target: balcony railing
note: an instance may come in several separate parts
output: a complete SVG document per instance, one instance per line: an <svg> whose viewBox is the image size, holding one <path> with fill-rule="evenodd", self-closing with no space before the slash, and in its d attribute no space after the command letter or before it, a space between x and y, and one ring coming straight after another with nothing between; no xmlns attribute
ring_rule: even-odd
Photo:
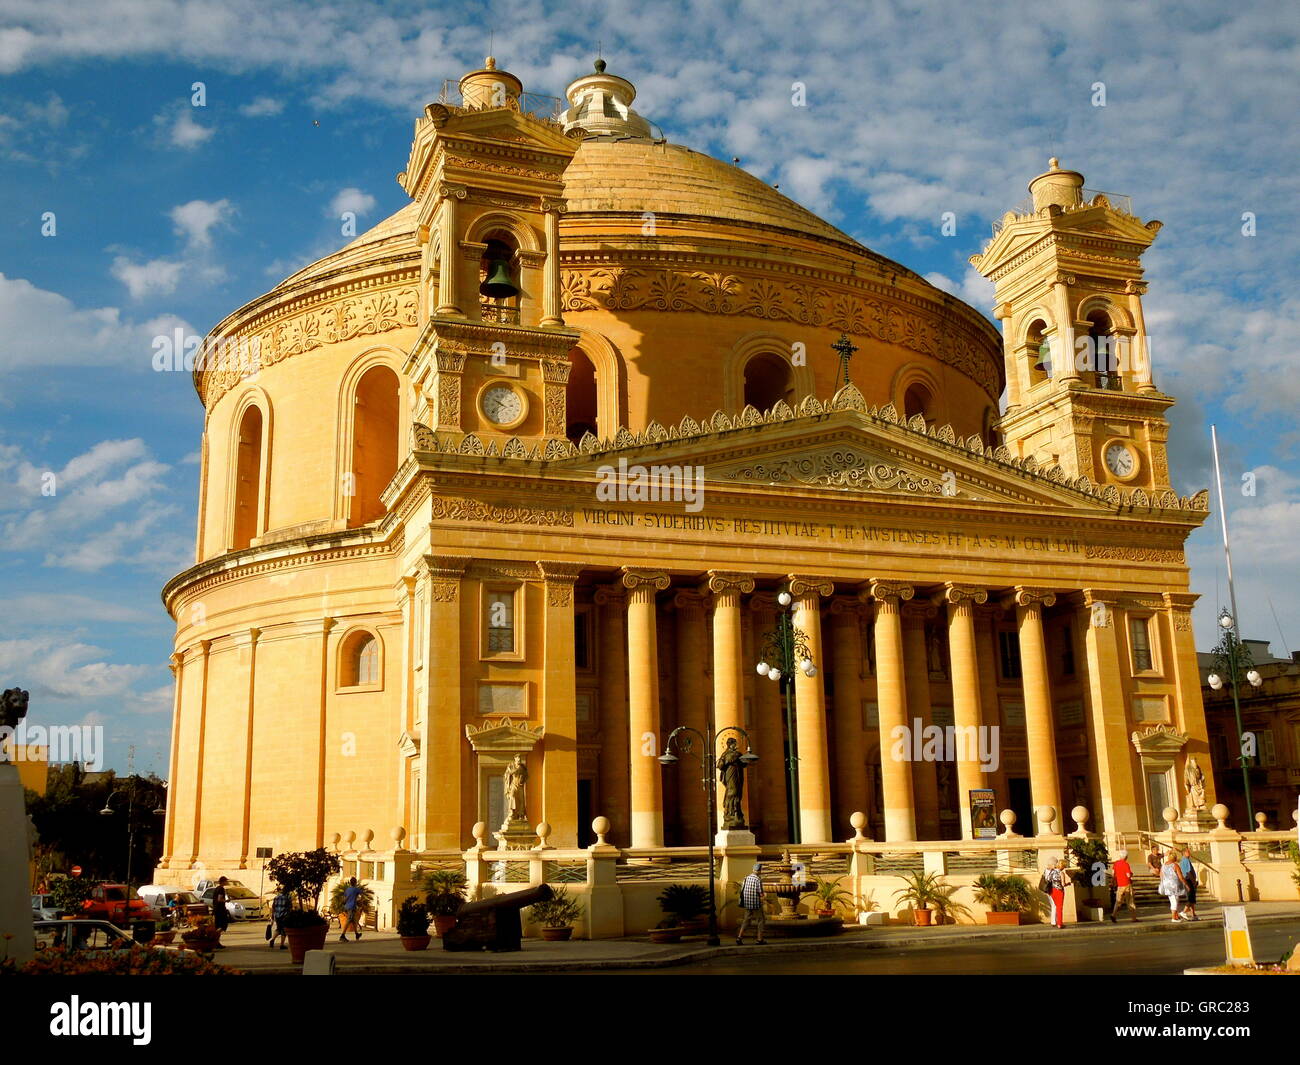
<svg viewBox="0 0 1300 1065"><path fill-rule="evenodd" d="M513 325L518 325L520 320L520 312L519 308L487 301L480 301L480 321Z"/></svg>
<svg viewBox="0 0 1300 1065"><path fill-rule="evenodd" d="M510 102L517 105L510 108L546 121L557 121L565 106L565 101L560 98L543 94L522 92L516 101ZM458 79L445 79L436 102L445 106L466 109L460 92Z"/></svg>

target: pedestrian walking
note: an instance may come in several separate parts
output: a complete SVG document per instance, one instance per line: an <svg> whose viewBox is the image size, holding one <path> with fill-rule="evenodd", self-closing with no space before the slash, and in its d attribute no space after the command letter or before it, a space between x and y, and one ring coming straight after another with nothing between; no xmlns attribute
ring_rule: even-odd
<svg viewBox="0 0 1300 1065"><path fill-rule="evenodd" d="M226 877L222 876L218 880L212 896L212 915L215 927L219 933L227 930L230 920L227 904Z"/></svg>
<svg viewBox="0 0 1300 1065"><path fill-rule="evenodd" d="M1112 868L1114 897L1110 918L1113 923L1117 923L1116 915L1122 904L1127 906L1131 921L1136 922L1138 918L1133 886L1133 872L1128 860L1128 851L1122 850L1118 852Z"/></svg>
<svg viewBox="0 0 1300 1065"><path fill-rule="evenodd" d="M1187 894L1187 886L1174 851L1170 849L1161 868L1159 891L1169 899L1172 922L1178 923L1182 920L1180 913Z"/></svg>
<svg viewBox="0 0 1300 1065"><path fill-rule="evenodd" d="M762 872L762 864L755 864L752 871L742 882L740 892L740 903L744 913L736 938L737 945L742 945L745 932L751 921L755 922L756 942L760 945L765 943L765 927L764 894L761 876Z"/></svg>
<svg viewBox="0 0 1300 1065"><path fill-rule="evenodd" d="M1187 888L1187 894L1184 911L1184 919L1194 921L1200 920L1195 912L1197 896L1198 879L1194 863L1192 859L1190 847L1185 846L1183 850L1183 857L1178 864Z"/></svg>
<svg viewBox="0 0 1300 1065"><path fill-rule="evenodd" d="M273 925L273 935L268 945L274 949L276 937L279 939L279 949L287 949L287 930L285 922L292 907L292 895L287 888L282 887L273 900L271 913Z"/></svg>
<svg viewBox="0 0 1300 1065"><path fill-rule="evenodd" d="M346 942L346 937L349 926L353 929L355 941L360 941L361 933L356 919L356 915L362 890L358 885L355 877L351 877L348 886L344 889L343 908L343 924L339 942Z"/></svg>
<svg viewBox="0 0 1300 1065"><path fill-rule="evenodd" d="M1068 875L1064 858L1059 860L1044 872L1042 879L1052 903L1052 923L1058 928L1063 928L1063 908Z"/></svg>

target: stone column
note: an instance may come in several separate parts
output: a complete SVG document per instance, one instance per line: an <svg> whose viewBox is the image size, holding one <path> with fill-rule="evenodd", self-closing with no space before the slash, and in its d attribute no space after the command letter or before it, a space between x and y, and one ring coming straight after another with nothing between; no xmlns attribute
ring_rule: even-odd
<svg viewBox="0 0 1300 1065"><path fill-rule="evenodd" d="M1115 607L1119 597L1115 592L1086 589L1082 592L1087 621L1085 631L1087 681L1085 689L1090 717L1090 737L1096 756L1102 823L1094 825L1095 830L1113 833L1139 831L1138 795L1135 785L1129 741L1128 712L1122 677L1128 668L1122 659L1117 629L1120 616Z"/></svg>
<svg viewBox="0 0 1300 1065"><path fill-rule="evenodd" d="M182 683L184 659L184 651L172 653L168 660L169 669L173 676L174 689L172 731L172 741L169 761L168 780L174 782L177 778L179 743L181 731L182 697ZM160 868L170 868L172 859L177 811L173 795L169 795L166 807L164 853L159 863Z"/></svg>
<svg viewBox="0 0 1300 1065"><path fill-rule="evenodd" d="M760 676L755 683L754 723L756 740L760 748L760 760L755 766L763 817L761 838L771 841L785 840L789 833L787 823L788 806L784 711L780 684ZM775 629L775 599L770 594L757 593L750 597L749 606L754 618L755 640L754 666L762 655L765 635Z"/></svg>
<svg viewBox="0 0 1300 1065"><path fill-rule="evenodd" d="M721 733L726 728L744 728L744 697L741 616L741 595L753 593L754 579L747 574L710 570L704 586L712 595L712 659L714 727L719 739L710 755L715 759L727 740ZM715 803L720 828L724 790L719 783L716 788ZM744 808L746 822L749 826L749 787L746 787ZM742 738L731 732L741 750L746 748Z"/></svg>
<svg viewBox="0 0 1300 1065"><path fill-rule="evenodd" d="M467 798L472 807L474 781L468 780L468 755L464 731L462 643L463 572L471 559L461 556L424 556L429 591L423 653L427 682L420 714L422 721L422 741L419 755L424 798L422 842L415 849L462 849L461 821Z"/></svg>
<svg viewBox="0 0 1300 1065"><path fill-rule="evenodd" d="M560 327L564 325L561 306L561 286L559 244L559 217L568 210L565 200L544 198L541 203L545 221L546 258L544 266L543 311L540 324L545 327Z"/></svg>
<svg viewBox="0 0 1300 1065"><path fill-rule="evenodd" d="M625 754L629 749L626 620L626 602L622 585L601 586L595 593L595 601L599 609L599 722L601 745L598 756L599 776L599 811L611 822L616 839L629 840L630 808L628 765Z"/></svg>
<svg viewBox="0 0 1300 1065"><path fill-rule="evenodd" d="M441 199L441 214L440 218L441 234L439 282L439 297L436 314L441 316L465 317L459 304L458 275L460 264L456 201L466 199L468 192L467 186L443 181L439 186L438 194Z"/></svg>
<svg viewBox="0 0 1300 1065"><path fill-rule="evenodd" d="M1070 305L1069 286L1075 282L1075 278L1067 275L1058 275L1053 283L1053 307L1055 323L1055 331L1052 337L1052 380L1062 386L1068 387L1068 382L1080 382L1080 372L1077 366L1074 335L1074 322L1072 309ZM963 798L963 805L969 805Z"/></svg>
<svg viewBox="0 0 1300 1065"><path fill-rule="evenodd" d="M676 654L677 724L694 728L704 735L708 726L708 683L707 636L704 610L705 596L696 591L680 590L673 598L677 621L675 647ZM682 845L697 845L708 838L707 798L696 769L684 762L673 775L676 779Z"/></svg>
<svg viewBox="0 0 1300 1065"><path fill-rule="evenodd" d="M577 795L578 791L576 697L574 647L574 586L584 563L538 560L537 566L545 585L546 600L543 637L544 642L541 708L545 734L543 742L540 820L551 823L552 833L548 840L551 845L562 848L576 847L578 827Z"/></svg>
<svg viewBox="0 0 1300 1065"><path fill-rule="evenodd" d="M975 637L974 607L987 601L986 589L948 582L945 586L944 597L948 605L948 622L954 714L957 740L957 756L958 803L962 828L962 838L973 839L969 795L970 790L985 787L985 775L980 766L975 739L982 724L980 684Z"/></svg>
<svg viewBox="0 0 1300 1065"><path fill-rule="evenodd" d="M244 745L243 788L239 868L246 868L249 851L251 808L251 779L253 756L257 646L262 631L255 627L248 630L249 648L249 667L246 715L246 729Z"/></svg>
<svg viewBox="0 0 1300 1065"><path fill-rule="evenodd" d="M200 836L205 759L206 717L211 640L199 640L201 655L199 713L198 732L194 768L194 804L192 826L192 838L188 865L192 867L200 852Z"/></svg>
<svg viewBox="0 0 1300 1065"><path fill-rule="evenodd" d="M1137 390L1144 393L1152 393L1157 391L1153 383L1153 371L1150 349L1146 332L1141 298L1147 290L1147 283L1129 279L1125 288L1135 328L1135 335L1131 341L1130 356L1132 360L1133 371L1132 378Z"/></svg>
<svg viewBox="0 0 1300 1065"><path fill-rule="evenodd" d="M938 611L931 603L913 601L902 605L904 671L909 680L906 686L907 716L914 725L919 720L923 730L932 724L929 659L926 641L926 621L936 617ZM912 764L912 794L914 798L916 830L918 838L925 840L938 840L940 833L937 762L923 760Z"/></svg>
<svg viewBox="0 0 1300 1065"><path fill-rule="evenodd" d="M809 655L816 666L816 675L809 677L795 665L796 727L801 843L829 842L833 840L831 814L827 728L824 691L821 671L823 666L819 597L833 595L833 582L825 578L789 574L789 586L796 605L794 626L805 634Z"/></svg>
<svg viewBox="0 0 1300 1065"><path fill-rule="evenodd" d="M1049 672L1042 617L1043 608L1053 606L1056 597L1052 591L1017 586L1014 595L1016 607L1025 711L1026 738L1033 810L1033 830L1035 834L1050 834L1050 825L1041 822L1038 812L1045 805L1062 810Z"/></svg>
<svg viewBox="0 0 1300 1065"><path fill-rule="evenodd" d="M663 824L662 778L657 757L662 751L664 737L660 736L657 646L656 593L669 587L669 576L662 571L640 570L624 567L621 580L628 591L627 635L628 647L630 787L631 797L631 847L661 847L664 841Z"/></svg>
<svg viewBox="0 0 1300 1065"><path fill-rule="evenodd" d="M914 597L913 585L894 581L872 580L865 595L877 605L874 628L882 787L886 841L914 840L916 836L915 812L912 795L912 725L908 718L907 687L904 670L901 603Z"/></svg>
<svg viewBox="0 0 1300 1065"><path fill-rule="evenodd" d="M317 711L316 748L315 843L317 848L324 846L325 836L326 754L327 750L327 708L330 689L329 650L330 634L336 622L331 616L321 620L320 665L320 680Z"/></svg>
<svg viewBox="0 0 1300 1065"><path fill-rule="evenodd" d="M832 654L834 669L833 715L835 740L834 763L836 809L845 823L854 812L868 809L870 796L867 789L866 748L862 717L862 694L861 675L864 653L861 635L862 604L852 597L835 597L831 603L832 637Z"/></svg>

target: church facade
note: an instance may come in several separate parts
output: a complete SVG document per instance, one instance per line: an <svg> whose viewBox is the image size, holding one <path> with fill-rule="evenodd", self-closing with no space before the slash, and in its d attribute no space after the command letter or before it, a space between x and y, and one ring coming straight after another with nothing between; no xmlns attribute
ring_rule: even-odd
<svg viewBox="0 0 1300 1065"><path fill-rule="evenodd" d="M995 283L997 330L981 314L844 234L741 169L667 142L633 107L634 86L598 66L551 109L490 60L419 118L400 183L412 202L365 234L230 315L214 329L194 382L205 407L196 563L163 589L178 631L172 662L176 688L163 880L248 867L258 848L309 849L340 835L431 852L461 851L475 823L547 822L552 846L585 845L598 815L621 846L702 845L709 831L699 770L658 761L674 727L727 729L758 757L745 774L744 815L761 843L844 839L858 810L876 840L970 838L987 806L1015 811L1020 832L1066 830L1078 804L1108 833L1163 827L1167 805L1198 818L1182 785L1189 758L1209 766L1183 541L1207 516L1206 493L1182 499L1171 490L1165 448L1170 397L1155 388L1143 340L1141 255L1160 228L1053 162L972 263ZM796 669L774 682L781 632L797 636Z"/></svg>

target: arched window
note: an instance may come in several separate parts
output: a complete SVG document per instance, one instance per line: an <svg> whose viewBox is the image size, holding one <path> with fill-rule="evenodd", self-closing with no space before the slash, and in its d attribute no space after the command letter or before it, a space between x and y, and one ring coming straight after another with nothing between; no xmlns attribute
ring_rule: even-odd
<svg viewBox="0 0 1300 1065"><path fill-rule="evenodd" d="M995 408L987 407L984 412L982 434L985 445L989 447L995 447L999 445L998 434L994 427L998 417Z"/></svg>
<svg viewBox="0 0 1300 1065"><path fill-rule="evenodd" d="M359 630L348 635L340 648L339 687L379 686L380 682L380 647L377 637L369 631Z"/></svg>
<svg viewBox="0 0 1300 1065"><path fill-rule="evenodd" d="M903 409L904 420L909 420L919 413L927 422L932 420L932 409L933 401L929 391L923 384L915 383L908 387L904 394Z"/></svg>
<svg viewBox="0 0 1300 1065"><path fill-rule="evenodd" d="M519 324L519 267L516 243L511 235L498 231L486 238L486 248L479 265L480 291L480 320L510 324Z"/></svg>
<svg viewBox="0 0 1300 1065"><path fill-rule="evenodd" d="M1118 346L1113 331L1113 324L1106 312L1098 310L1090 313L1087 319L1089 324L1088 369L1094 373L1095 387L1107 390L1122 390L1122 384L1119 373Z"/></svg>
<svg viewBox="0 0 1300 1065"><path fill-rule="evenodd" d="M376 366L365 372L357 384L353 413L353 443L350 469L344 478L343 492L349 496L348 527L360 526L381 518L386 511L379 497L395 473L398 465L400 387L396 373L386 366Z"/></svg>
<svg viewBox="0 0 1300 1065"><path fill-rule="evenodd" d="M744 403L761 412L770 411L778 401L782 400L794 407L794 388L793 373L789 363L777 353L767 352L755 355L747 361L744 368Z"/></svg>
<svg viewBox="0 0 1300 1065"><path fill-rule="evenodd" d="M1052 372L1050 342L1046 334L1046 323L1039 319L1031 324L1026 335L1026 355L1029 371L1029 384L1032 386L1049 379Z"/></svg>
<svg viewBox="0 0 1300 1065"><path fill-rule="evenodd" d="M576 445L588 431L598 437L598 394L596 372L594 365L580 347L570 349L570 372L566 389L566 437Z"/></svg>
<svg viewBox="0 0 1300 1065"><path fill-rule="evenodd" d="M249 405L241 418L238 431L231 548L235 550L249 547L253 539L260 535L260 523L265 509L261 498L262 478L262 458L264 446L264 424L261 409L255 405Z"/></svg>

